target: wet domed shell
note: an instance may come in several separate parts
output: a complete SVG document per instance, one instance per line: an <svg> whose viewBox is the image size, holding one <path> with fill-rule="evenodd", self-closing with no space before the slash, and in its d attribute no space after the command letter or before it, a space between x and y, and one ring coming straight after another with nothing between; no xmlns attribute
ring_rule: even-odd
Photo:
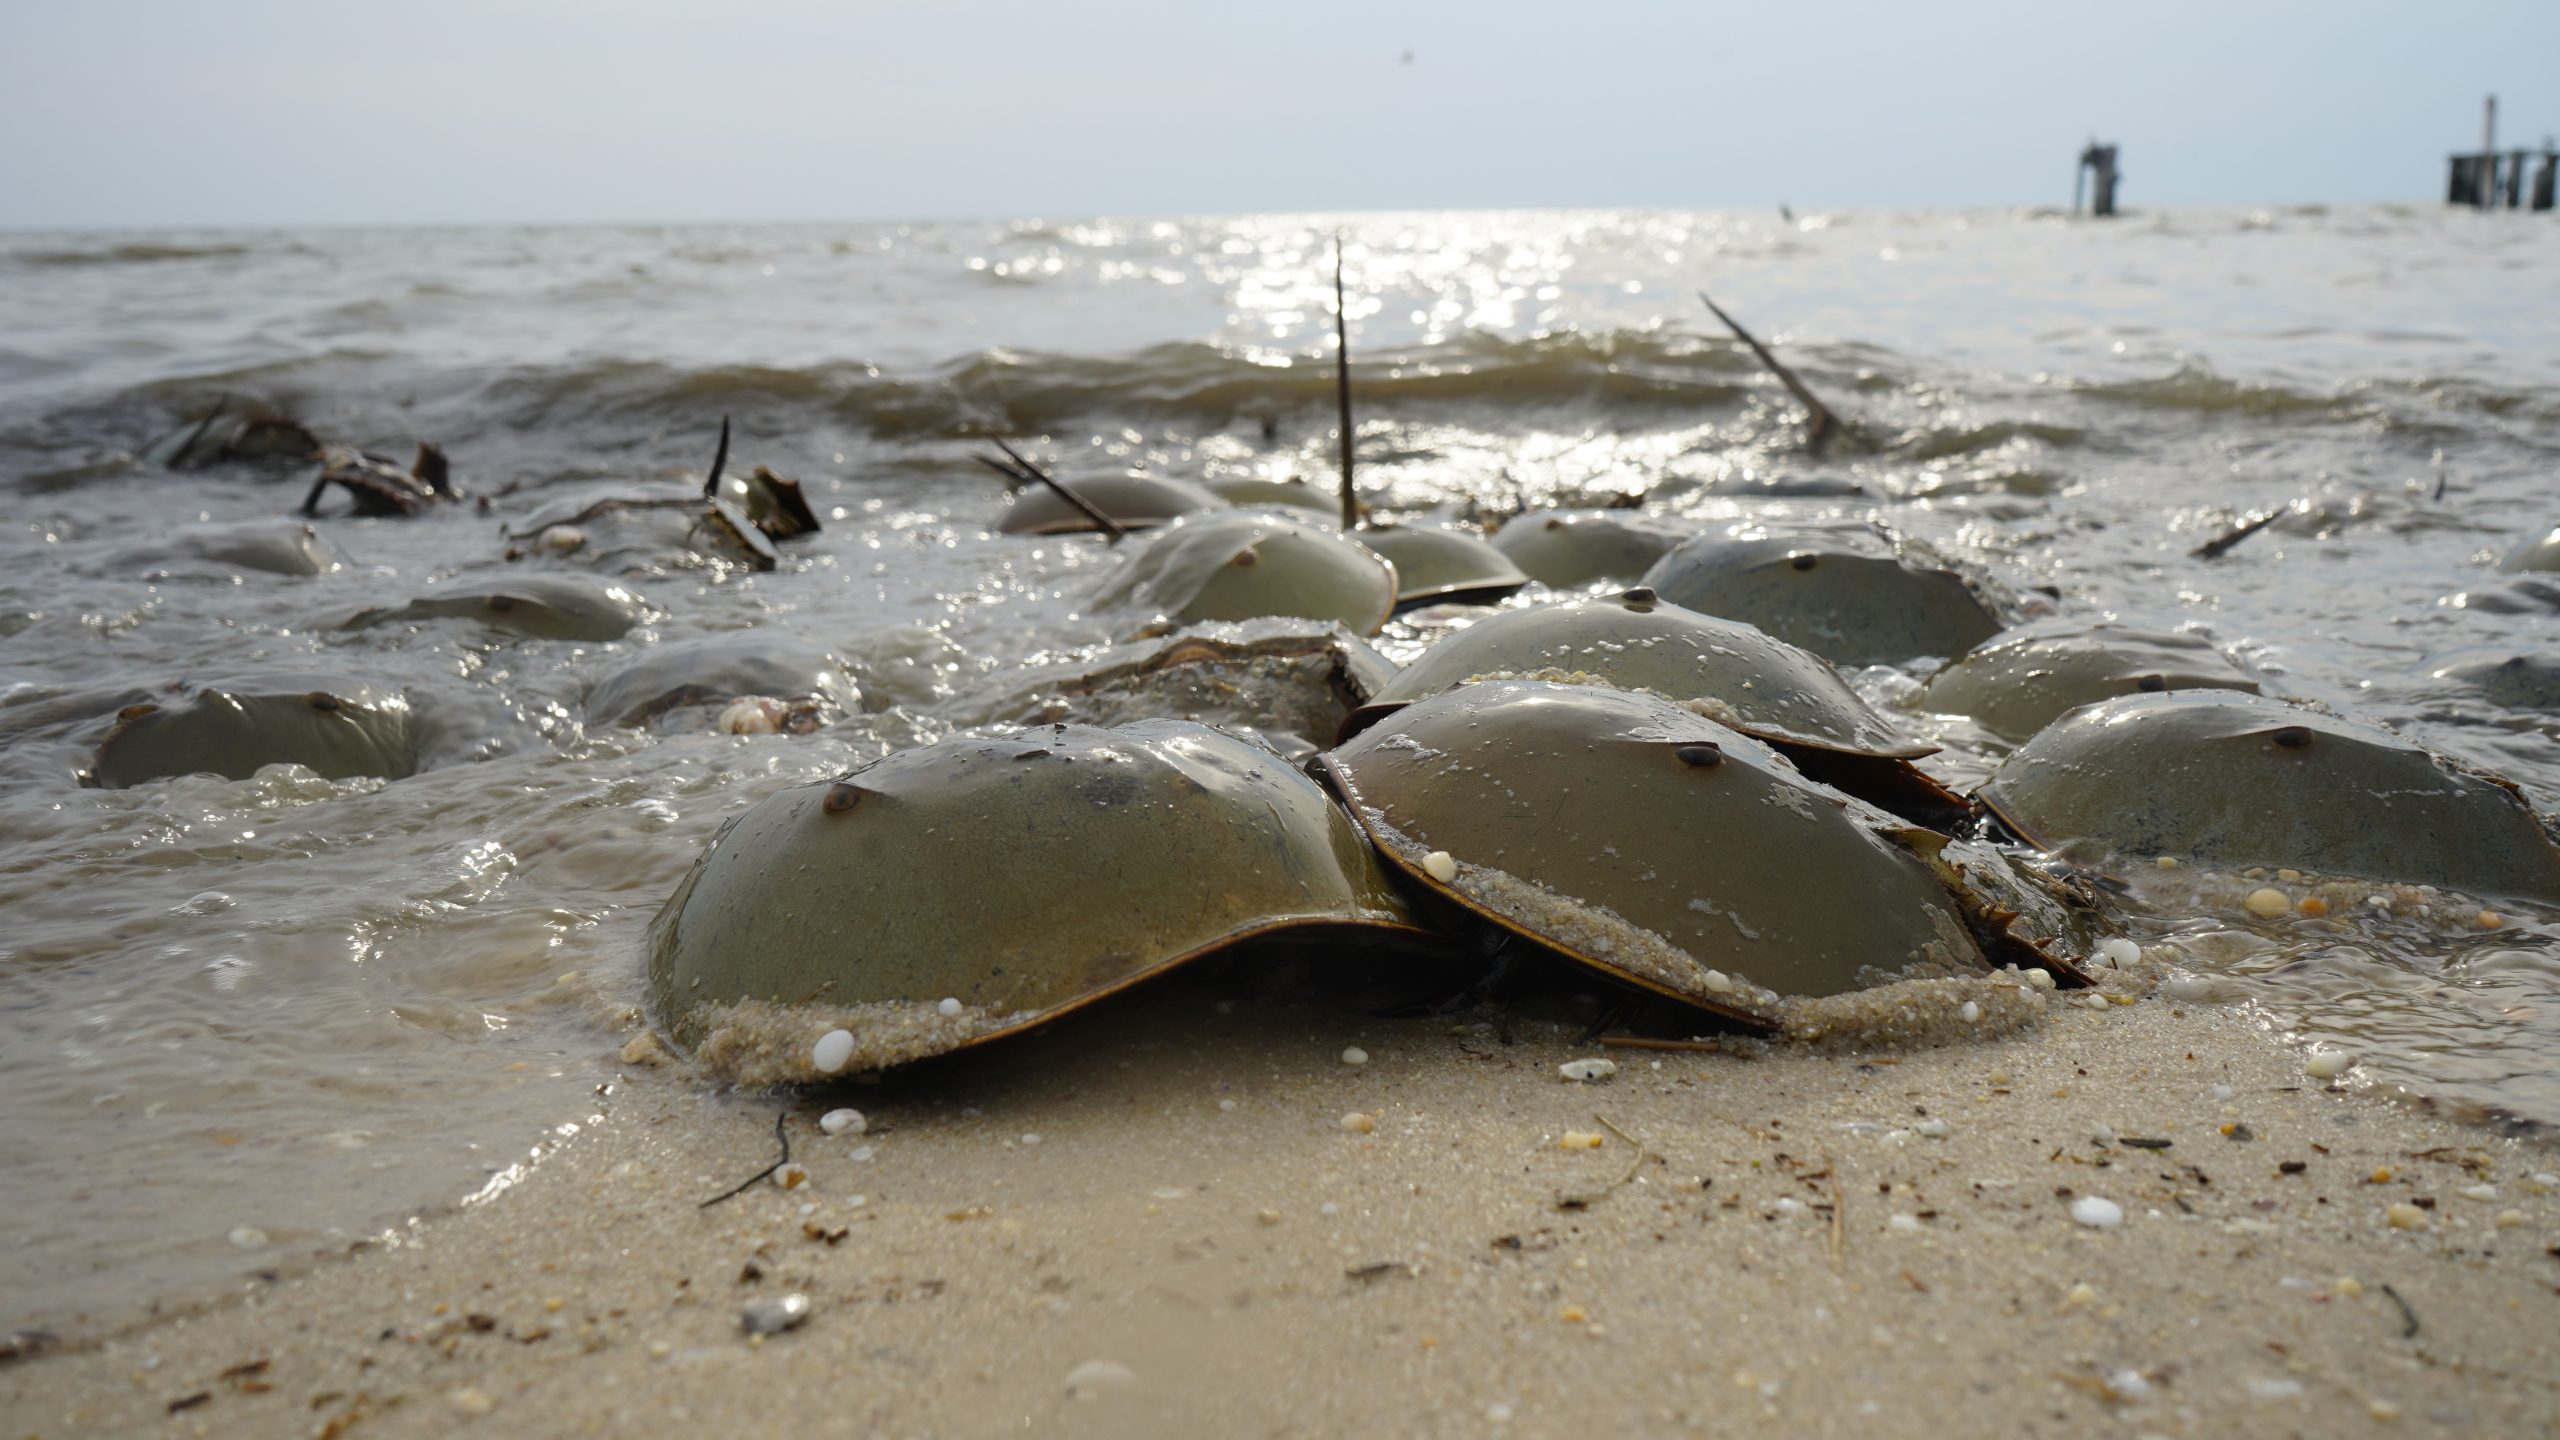
<svg viewBox="0 0 2560 1440"><path fill-rule="evenodd" d="M1409 704L1317 762L1388 859L1414 881L1514 932L1625 981L1726 1015L1767 1023L1776 996L1827 996L1918 973L1979 969L1981 954L1932 867L1902 841L1907 827L1858 801L1808 781L1759 742L1660 698L1593 686L1493 680Z"/></svg>
<svg viewBox="0 0 2560 1440"><path fill-rule="evenodd" d="M1151 612L1180 624L1282 617L1338 621L1359 635L1375 634L1391 612L1397 594L1394 567L1360 544L1305 521L1269 511L1230 511L1188 515L1150 537L1097 596L1098 607Z"/></svg>
<svg viewBox="0 0 2560 1440"><path fill-rule="evenodd" d="M2498 569L2511 573L2560 571L2560 526L2556 526L2537 539L2530 540L2511 551L2501 561Z"/></svg>
<svg viewBox="0 0 2560 1440"><path fill-rule="evenodd" d="M1698 536L1666 555L1645 573L1642 583L1670 601L1704 613L1742 621L1841 665L1894 664L1925 656L1958 656L1999 631L2002 622L1963 579L1951 571L1910 565L1882 540L1855 530L1760 535L1719 533Z"/></svg>
<svg viewBox="0 0 2560 1440"><path fill-rule="evenodd" d="M1628 509L1535 510L1510 518L1489 541L1532 578L1555 589L1572 589L1599 582L1624 584L1634 581L1694 532L1687 528Z"/></svg>
<svg viewBox="0 0 2560 1440"><path fill-rule="evenodd" d="M831 711L849 711L859 706L861 693L841 661L826 649L796 637L759 629L688 638L646 648L618 665L589 691L585 709L590 725L639 726L668 711L685 706L721 703L736 697L812 698Z"/></svg>
<svg viewBox="0 0 2560 1440"><path fill-rule="evenodd" d="M327 780L370 777L399 780L415 772L418 761L409 703L398 690L342 676L271 672L185 686L179 699L128 706L99 745L88 779L102 788L125 788L168 777L204 773L245 780L266 764L302 764Z"/></svg>
<svg viewBox="0 0 2560 1440"><path fill-rule="evenodd" d="M2009 829L2038 848L2093 861L2106 854L2140 862L2163 856L2230 867L2275 866L2343 877L2443 886L2474 894L2560 902L2560 850L2514 788L2380 729L2263 697L2211 689L2127 697L2081 708L2044 730L2013 754L1976 795Z"/></svg>
<svg viewBox="0 0 2560 1440"><path fill-rule="evenodd" d="M1276 480L1244 476L1206 480L1204 487L1231 505L1240 507L1275 506L1304 513L1300 516L1330 525L1339 521L1340 500L1337 492L1296 480Z"/></svg>
<svg viewBox="0 0 2560 1440"><path fill-rule="evenodd" d="M1203 486L1183 480L1137 474L1124 474L1059 481L1078 497L1126 529L1145 529L1163 525L1182 514L1229 508L1227 501ZM1045 485L1034 483L1016 490L997 528L1005 534L1056 534L1098 530L1092 519Z"/></svg>
<svg viewBox="0 0 2560 1440"><path fill-rule="evenodd" d="M1402 609L1433 603L1491 604L1530 584L1530 577L1481 536L1434 526L1400 526L1361 529L1355 538L1394 565L1398 583L1396 607Z"/></svg>
<svg viewBox="0 0 2560 1440"><path fill-rule="evenodd" d="M506 633L532 638L602 642L619 639L645 618L650 606L643 595L626 585L569 576L521 575L459 580L427 589L404 605L365 610L345 622L350 629L393 623L414 623L434 618L464 618Z"/></svg>
<svg viewBox="0 0 2560 1440"><path fill-rule="evenodd" d="M1908 759L1932 754L1938 747L1912 740L1866 704L1827 661L1740 622L1705 616L1636 588L1604 599L1565 602L1493 614L1443 638L1393 677L1349 723L1352 734L1400 706L1449 689L1475 676L1548 670L1585 673L1622 689L1651 690L1676 701L1713 698L1717 719L1756 738L1854 754Z"/></svg>
<svg viewBox="0 0 2560 1440"><path fill-rule="evenodd" d="M119 551L111 563L119 572L144 575L232 575L244 571L299 577L331 573L345 567L346 557L337 545L308 523L286 518L187 526L164 540Z"/></svg>
<svg viewBox="0 0 2560 1440"><path fill-rule="evenodd" d="M1945 666L1925 683L1917 702L1923 709L1969 716L1994 734L2021 742L2077 706L2124 695L2209 688L2258 694L2259 685L2206 641L2194 636L2105 625L2045 624L2005 632Z"/></svg>
<svg viewBox="0 0 2560 1440"><path fill-rule="evenodd" d="M2428 662L2424 672L2429 679L2472 692L2492 704L2511 709L2560 710L2560 652L2485 648L2438 656Z"/></svg>
<svg viewBox="0 0 2560 1440"><path fill-rule="evenodd" d="M838 779L775 793L725 828L667 903L650 931L647 986L658 1021L711 1066L754 1084L817 1078L809 1047L831 1028L849 1029L855 1044L842 1069L879 1069L993 1039L1102 997L1170 966L1256 936L1309 927L1350 925L1415 934L1402 905L1359 832L1317 786L1267 751L1194 723L1157 720L1114 729L1047 725L1003 739L959 739L898 752Z"/></svg>

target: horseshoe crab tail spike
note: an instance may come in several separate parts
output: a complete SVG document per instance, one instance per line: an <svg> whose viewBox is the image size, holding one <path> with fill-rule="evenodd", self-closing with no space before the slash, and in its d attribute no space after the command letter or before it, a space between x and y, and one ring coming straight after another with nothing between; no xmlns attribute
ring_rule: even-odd
<svg viewBox="0 0 2560 1440"><path fill-rule="evenodd" d="M1009 490L1017 490L1024 485L1036 483L1029 475L1019 471L1007 463L994 457L978 454L974 454L970 457L1003 477Z"/></svg>
<svg viewBox="0 0 2560 1440"><path fill-rule="evenodd" d="M705 482L702 493L705 499L714 497L724 470L730 446L731 432L730 418L724 414L714 459Z"/></svg>
<svg viewBox="0 0 2560 1440"><path fill-rule="evenodd" d="M1341 234L1337 232L1333 283L1336 297L1337 361L1336 371L1339 420L1339 450L1341 527L1346 533L1358 528L1358 510L1353 475L1354 436L1347 337L1347 308L1344 278L1344 246Z"/></svg>
<svg viewBox="0 0 2560 1440"><path fill-rule="evenodd" d="M230 402L227 395L218 398L215 404L170 457L167 463L170 469L179 468L203 439L215 422L227 409Z"/></svg>
<svg viewBox="0 0 2560 1440"><path fill-rule="evenodd" d="M1128 534L1125 527L1042 470L1018 452L1000 437L993 441L1004 454L1032 478L1047 487L1103 530L1111 543L1116 544Z"/></svg>
<svg viewBox="0 0 2560 1440"><path fill-rule="evenodd" d="M446 498L456 498L457 492L451 487L449 461L439 446L429 442L421 442L410 472L427 485L434 494Z"/></svg>
<svg viewBox="0 0 2560 1440"><path fill-rule="evenodd" d="M305 499L296 512L306 518L316 518L318 514L318 506L331 480L331 477L324 468L323 474L315 480Z"/></svg>
<svg viewBox="0 0 2560 1440"><path fill-rule="evenodd" d="M1768 348L1721 308L1705 292L1699 291L1700 300L1808 410L1807 450L1818 455L1840 424L1837 416L1788 366L1776 358Z"/></svg>

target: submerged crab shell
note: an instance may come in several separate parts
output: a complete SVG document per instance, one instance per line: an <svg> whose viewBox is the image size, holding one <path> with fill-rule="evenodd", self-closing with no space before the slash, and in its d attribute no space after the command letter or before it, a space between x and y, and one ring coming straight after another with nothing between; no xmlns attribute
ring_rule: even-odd
<svg viewBox="0 0 2560 1440"><path fill-rule="evenodd" d="M1399 609L1434 602L1490 604L1530 584L1530 578L1511 559L1480 536L1435 526L1369 528L1358 532L1357 539L1394 565L1398 584L1396 604Z"/></svg>
<svg viewBox="0 0 2560 1440"><path fill-rule="evenodd" d="M1912 741L1866 704L1828 662L1746 624L1699 614L1636 590L1616 596L1497 613L1442 639L1395 676L1348 725L1354 733L1394 708L1445 691L1479 674L1549 670L1585 673L1624 689L1652 690L1678 701L1713 697L1725 712L1722 722L1762 740L1857 755L1909 759L1935 753L1937 747Z"/></svg>
<svg viewBox="0 0 2560 1440"><path fill-rule="evenodd" d="M181 703L128 706L99 746L91 771L92 783L104 788L124 788L171 776L209 772L232 780L249 779L262 765L300 763L327 780L372 776L398 780L416 772L417 756L407 698L387 687L326 676L264 675L196 686Z"/></svg>
<svg viewBox="0 0 2560 1440"><path fill-rule="evenodd" d="M1330 525L1338 520L1341 506L1338 494L1297 480L1273 480L1256 477L1231 477L1204 481L1204 487L1230 505L1241 507L1278 506L1305 512L1300 518L1311 518Z"/></svg>
<svg viewBox="0 0 2560 1440"><path fill-rule="evenodd" d="M1614 690L1525 680L1472 684L1408 706L1319 760L1325 774L1388 858L1417 882L1522 935L1624 980L1711 1010L1766 1022L1746 997L1714 982L1718 970L1782 995L1824 996L1854 990L1924 960L1945 966L1982 963L1961 916L1929 864L1895 839L1906 827L1855 800L1804 780L1760 743L1665 700ZM1594 911L1603 911L1665 943L1594 945ZM1455 883L1434 878L1424 860L1443 850L1461 867ZM1485 883L1468 866L1537 887Z"/></svg>
<svg viewBox="0 0 2560 1440"><path fill-rule="evenodd" d="M1892 664L1923 656L1958 656L1999 631L2001 622L1953 572L1911 567L1880 542L1837 533L1749 537L1704 535L1683 543L1648 570L1642 581L1665 599L1700 612L1752 624L1769 634L1842 665Z"/></svg>
<svg viewBox="0 0 2560 1440"><path fill-rule="evenodd" d="M566 576L510 576L459 581L426 590L402 606L364 610L346 622L346 629L447 617L473 620L499 631L531 638L603 642L619 639L640 622L649 609L645 598L627 585Z"/></svg>
<svg viewBox="0 0 2560 1440"><path fill-rule="evenodd" d="M1686 538L1690 532L1630 510L1534 510L1508 520L1489 541L1532 578L1553 588L1568 589L1603 581L1623 584L1634 581Z"/></svg>
<svg viewBox="0 0 2560 1440"><path fill-rule="evenodd" d="M2504 572L2512 573L2560 571L2560 526L2556 526L2537 539L2527 541L2503 557L2498 568Z"/></svg>
<svg viewBox="0 0 2560 1440"><path fill-rule="evenodd" d="M678 705L716 702L747 695L781 697L814 696L846 711L859 706L859 690L836 657L822 647L787 635L753 630L695 637L651 647L634 656L597 683L588 695L585 710L590 725L637 726Z"/></svg>
<svg viewBox="0 0 2560 1440"><path fill-rule="evenodd" d="M1127 529L1144 529L1162 525L1183 514L1228 508L1229 502L1201 485L1166 477L1128 474L1060 481L1077 496ZM1004 534L1054 534L1098 530L1092 520L1045 485L1034 483L1016 490L997 528Z"/></svg>
<svg viewBox="0 0 2560 1440"><path fill-rule="evenodd" d="M839 780L783 790L736 819L713 843L651 927L648 986L660 1022L687 1046L701 1040L707 1005L931 1008L949 997L986 1022L887 1057L858 1050L855 1068L901 1061L1005 1035L1113 992L1170 966L1263 933L1328 924L1414 929L1359 832L1316 785L1267 752L1198 724L1156 720L1110 730L1074 725L1043 726L1006 739L960 739L894 753Z"/></svg>
<svg viewBox="0 0 2560 1440"><path fill-rule="evenodd" d="M311 525L298 520L276 519L189 526L165 542L133 548L115 557L117 566L146 573L204 571L235 573L243 570L297 577L317 576L345 568L346 558L340 548Z"/></svg>
<svg viewBox="0 0 2560 1440"><path fill-rule="evenodd" d="M1184 624L1280 617L1338 621L1360 636L1378 632L1392 610L1398 589L1393 566L1363 546L1303 520L1266 511L1223 511L1183 516L1152 537L1096 598L1102 608L1145 608Z"/></svg>
<svg viewBox="0 0 2560 1440"><path fill-rule="evenodd" d="M1948 664L1926 682L1917 702L1928 710L1969 716L1994 733L2013 741L2025 740L2072 709L2101 700L2139 693L2212 688L2258 694L2258 684L2207 642L2193 636L2101 625L2037 625L2004 633Z"/></svg>
<svg viewBox="0 0 2560 1440"><path fill-rule="evenodd" d="M2135 858L2164 855L2228 866L2281 866L2337 876L2443 886L2468 893L2560 902L2560 851L2511 785L2474 773L2388 732L2262 697L2201 690L2113 699L2076 710L2018 749L1976 796L2016 834L2049 853L2088 846Z"/></svg>

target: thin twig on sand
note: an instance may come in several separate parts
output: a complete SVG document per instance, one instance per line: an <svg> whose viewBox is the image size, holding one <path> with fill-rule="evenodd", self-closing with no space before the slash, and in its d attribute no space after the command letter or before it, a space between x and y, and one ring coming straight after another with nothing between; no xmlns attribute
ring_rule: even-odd
<svg viewBox="0 0 2560 1440"><path fill-rule="evenodd" d="M786 1128L788 1114L787 1110L777 1113L774 1129L781 1151L779 1158L763 1169L750 1176L731 1189L701 1203L697 1208L709 1208L734 1197L778 1171L790 1161L790 1143Z"/></svg>

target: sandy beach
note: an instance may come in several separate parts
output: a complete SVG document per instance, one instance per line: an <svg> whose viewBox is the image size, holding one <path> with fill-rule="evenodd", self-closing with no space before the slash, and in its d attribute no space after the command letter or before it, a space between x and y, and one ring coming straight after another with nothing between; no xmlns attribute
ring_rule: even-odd
<svg viewBox="0 0 2560 1440"><path fill-rule="evenodd" d="M860 1085L707 1103L687 1066L632 1067L585 1127L496 1195L205 1309L0 1370L10 1436L762 1433L1171 1435L1980 1434L2549 1434L2560 1422L2560 1162L2546 1149L2305 1073L2247 1009L2148 996L2096 1010L2051 999L2046 1017L2006 1040L1898 1053L1608 1051L1583 1041L1569 1001L1456 1019L1380 1020L1329 984L1264 996L1236 975L1180 976L1028 1037ZM701 1202L771 1162L778 1104L807 1181ZM741 1312L798 1293L810 1306L796 1329L751 1337ZM1564 1081L1560 1063L1605 1055L1621 1068L1603 1083ZM820 1115L859 1107L868 1133L822 1134Z"/></svg>

